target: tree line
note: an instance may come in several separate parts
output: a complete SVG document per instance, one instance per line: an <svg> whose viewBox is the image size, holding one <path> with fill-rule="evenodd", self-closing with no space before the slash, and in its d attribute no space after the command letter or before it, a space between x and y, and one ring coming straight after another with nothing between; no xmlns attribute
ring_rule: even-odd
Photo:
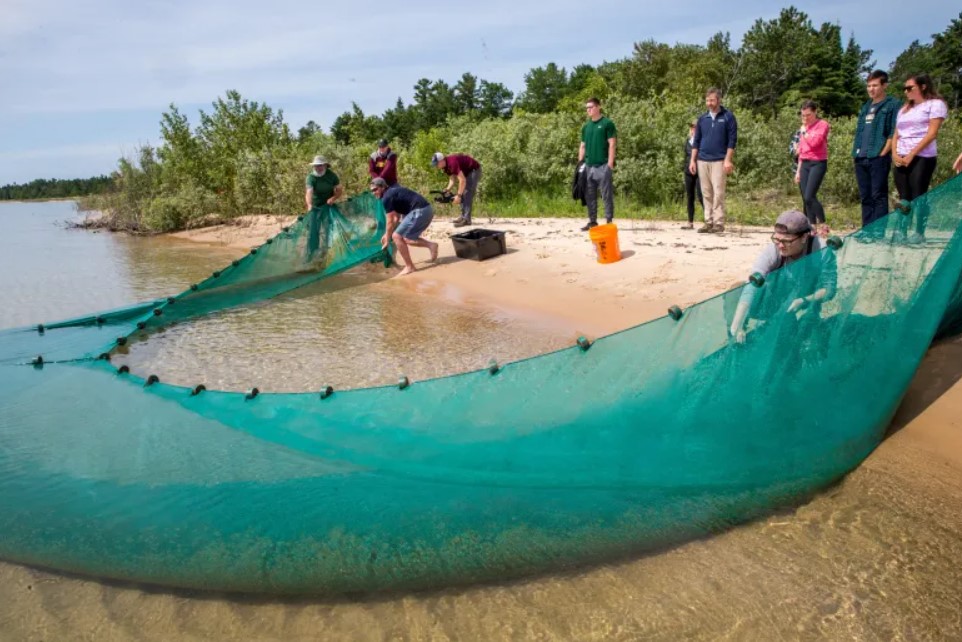
<svg viewBox="0 0 962 642"><path fill-rule="evenodd" d="M68 198L104 193L113 187L113 177L104 175L82 179L37 179L24 184L14 183L0 186L0 200L22 200Z"/></svg>
<svg viewBox="0 0 962 642"><path fill-rule="evenodd" d="M704 45L638 42L626 58L596 65L582 64L569 70L552 63L530 70L517 97L503 85L465 73L455 84L424 78L416 83L410 105L401 100L381 114L366 114L358 104L335 119L327 133L313 120L294 132L283 119L283 112L229 91L201 113L195 127L173 103L161 118L161 144L141 147L135 157L120 159L110 193L84 201L84 207L106 210L111 225L131 230L166 231L250 213L292 214L301 210L307 162L316 153L327 155L350 193L367 187L366 160L378 138L388 138L399 153L401 182L420 191L438 187L440 177L428 167L432 152L468 152L484 164L481 210L491 213L562 214L580 211L566 195L576 155L586 99L600 97L607 115L617 123L619 141L615 185L619 200L633 212L680 213L682 155L688 122L704 109L705 88L720 87L739 120L740 141L736 156L736 172L729 184L732 211L745 222L796 197L787 149L790 137L798 125L798 107L803 98L815 100L831 123L829 172L821 192L829 206L829 217L855 211L858 194L848 158L858 110L865 99L865 75L876 66L871 53L834 23L814 24L804 12L789 6L772 20L756 20L736 48L727 33L715 33ZM908 73L929 72L952 109L958 107L962 92L962 13L928 43L914 42L891 64L893 96ZM962 143L957 110L940 132L939 147L957 152ZM942 163L936 180L948 174L948 163Z"/></svg>

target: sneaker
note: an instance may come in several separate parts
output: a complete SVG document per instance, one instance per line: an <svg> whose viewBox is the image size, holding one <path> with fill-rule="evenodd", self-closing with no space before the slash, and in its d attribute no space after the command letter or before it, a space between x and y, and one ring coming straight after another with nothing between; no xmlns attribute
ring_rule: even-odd
<svg viewBox="0 0 962 642"><path fill-rule="evenodd" d="M715 230L711 223L705 223L703 226L697 229L697 233L711 233Z"/></svg>
<svg viewBox="0 0 962 642"><path fill-rule="evenodd" d="M908 236L907 241L908 244L925 244L925 239L924 235L916 232Z"/></svg>
<svg viewBox="0 0 962 642"><path fill-rule="evenodd" d="M589 231L591 228L595 227L599 224L598 223L593 221L588 223L580 229L580 231L585 232Z"/></svg>
<svg viewBox="0 0 962 642"><path fill-rule="evenodd" d="M712 233L714 233L718 234L723 233L725 228L723 224L715 224L712 228Z"/></svg>
<svg viewBox="0 0 962 642"><path fill-rule="evenodd" d="M453 227L462 227L470 224L470 222L462 218L463 217L459 217L453 221Z"/></svg>
<svg viewBox="0 0 962 642"><path fill-rule="evenodd" d="M907 240L905 232L897 230L892 234L891 242L895 244L904 244Z"/></svg>
<svg viewBox="0 0 962 642"><path fill-rule="evenodd" d="M688 223L681 225L681 229L690 230L690 229L694 229L694 225L691 223Z"/></svg>

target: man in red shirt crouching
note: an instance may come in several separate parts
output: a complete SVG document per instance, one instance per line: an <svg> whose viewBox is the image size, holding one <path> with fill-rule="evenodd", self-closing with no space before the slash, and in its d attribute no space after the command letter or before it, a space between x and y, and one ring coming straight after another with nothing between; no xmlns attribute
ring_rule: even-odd
<svg viewBox="0 0 962 642"><path fill-rule="evenodd" d="M442 152L437 152L432 156L431 165L441 170L450 177L445 191L449 191L453 188L456 177L458 182L458 187L453 203L461 205L461 215L452 223L456 227L471 225L472 205L482 173L480 163L470 156L465 154L454 154L445 156Z"/></svg>

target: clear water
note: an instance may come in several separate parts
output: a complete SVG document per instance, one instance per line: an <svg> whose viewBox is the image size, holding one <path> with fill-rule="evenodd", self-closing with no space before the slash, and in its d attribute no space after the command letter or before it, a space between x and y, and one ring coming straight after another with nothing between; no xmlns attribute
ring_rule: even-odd
<svg viewBox="0 0 962 642"><path fill-rule="evenodd" d="M163 381L188 385L203 383L209 389L242 390L255 385L265 391L310 391L329 384L339 389L394 383L403 375L415 380L483 368L492 358L502 363L570 345L576 338L575 329L556 321L494 308L463 308L438 293L417 295L386 278L388 273L371 265L302 289L265 304L229 310L147 335L124 350L116 364L127 363L133 372L157 374ZM177 293L245 252L169 238L145 238L68 229L64 222L80 217L69 202L0 204L0 220L10 231L0 242L4 278L2 289L9 303L0 312L0 328L43 323Z"/></svg>
<svg viewBox="0 0 962 642"><path fill-rule="evenodd" d="M130 345L126 356L115 361L129 364L132 371L156 373L163 381L192 385L203 382L208 389L241 390L257 385L261 390L292 392L318 390L329 384L339 390L396 383L402 374L412 381L483 368L492 358L502 363L569 345L575 337L554 325L531 318L495 310L457 307L436 296L414 294L393 282L383 283L383 269L368 266L356 273L335 277L331 283L321 282L262 305L227 311L169 328Z"/></svg>
<svg viewBox="0 0 962 642"><path fill-rule="evenodd" d="M76 578L0 563L0 639L199 639L565 639L961 639L962 630L962 471L923 441L894 436L841 484L802 506L703 540L637 559L521 582L431 593L330 601L288 601L163 591ZM417 379L484 365L489 357L510 360L570 342L569 327L496 309L463 309L437 297L415 295L367 272L346 277L336 292L301 292L268 306L228 312L161 332L133 345L127 358L133 367L155 372L167 381L240 389L257 383L267 390L315 390L321 382L344 387L394 381L400 372ZM74 215L69 203L0 204L0 289L7 305L0 307L0 328L47 321L160 296L178 290L234 257L238 252L165 239L142 239L65 230L55 224ZM952 400L951 386L962 377L962 343L955 341L933 349L907 398L906 407L925 406L946 390L942 403ZM950 448L958 448L960 426L949 422L935 427ZM352 349L377 345L367 362ZM914 413L907 409L897 421L905 422Z"/></svg>

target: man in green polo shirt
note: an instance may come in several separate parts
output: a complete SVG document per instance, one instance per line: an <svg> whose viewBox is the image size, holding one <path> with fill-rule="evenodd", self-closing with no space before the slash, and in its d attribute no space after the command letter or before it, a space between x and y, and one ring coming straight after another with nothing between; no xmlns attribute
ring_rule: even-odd
<svg viewBox="0 0 962 642"><path fill-rule="evenodd" d="M582 127L578 160L585 163L584 172L586 172L585 197L587 204L589 222L581 230L586 232L597 225L597 196L600 189L605 211L606 222L611 224L614 214L613 189L612 174L615 162L616 142L616 129L614 123L602 114L599 99L592 97L585 103L589 119Z"/></svg>
<svg viewBox="0 0 962 642"><path fill-rule="evenodd" d="M329 169L329 162L323 157L319 155L312 160L312 172L307 175L305 183L306 188L305 195L305 201L307 209L319 208L326 204L331 205L343 195L343 188L337 175Z"/></svg>

